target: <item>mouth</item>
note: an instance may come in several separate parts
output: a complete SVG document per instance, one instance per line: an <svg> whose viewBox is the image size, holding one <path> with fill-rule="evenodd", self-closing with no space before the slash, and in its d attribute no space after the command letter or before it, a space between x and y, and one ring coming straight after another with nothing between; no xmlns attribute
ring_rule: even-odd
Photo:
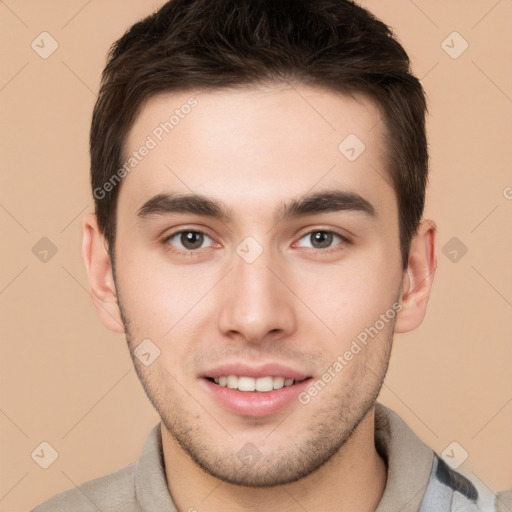
<svg viewBox="0 0 512 512"><path fill-rule="evenodd" d="M283 376L266 376L254 378L249 376L224 375L219 377L206 377L207 380L221 387L225 387L233 390L237 390L243 392L252 392L267 393L287 387L290 387L300 383L308 379L308 377L301 379L288 378Z"/></svg>
<svg viewBox="0 0 512 512"><path fill-rule="evenodd" d="M257 367L241 363L239 364L227 364L205 372L201 375L199 380L208 397L223 410L240 417L257 418L271 417L283 410L299 405L298 395L313 381L313 377L307 374L279 364L267 364Z"/></svg>

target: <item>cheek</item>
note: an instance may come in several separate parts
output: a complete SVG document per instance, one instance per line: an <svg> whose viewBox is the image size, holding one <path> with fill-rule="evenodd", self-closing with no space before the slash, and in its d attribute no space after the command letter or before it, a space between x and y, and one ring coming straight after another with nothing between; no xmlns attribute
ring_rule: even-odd
<svg viewBox="0 0 512 512"><path fill-rule="evenodd" d="M117 263L118 291L125 311L131 323L131 332L142 338L146 337L165 342L171 339L179 332L181 337L187 331L193 329L192 323L197 323L198 317L205 314L205 307L210 307L206 298L219 280L219 269L212 266L187 264L181 265L171 264L166 258L163 250L139 248L127 251L129 244L125 243L125 247L120 247L118 254L124 254Z"/></svg>
<svg viewBox="0 0 512 512"><path fill-rule="evenodd" d="M139 332L149 337L149 330L154 335L162 336L165 332L161 332L163 324L168 324L178 314L183 295L182 283L176 282L176 276L170 279L169 270L154 257L153 251L135 248L136 244L130 244L129 239L122 244L120 243L117 249L116 268L118 293L132 325ZM167 326L167 330L173 325Z"/></svg>
<svg viewBox="0 0 512 512"><path fill-rule="evenodd" d="M339 336L345 340L355 336L363 329L372 325L391 307L397 298L401 277L399 256L397 251L390 251L386 243L373 250L361 251L336 263L324 265L308 263L297 266L294 270L295 289L300 297L304 297L304 302Z"/></svg>

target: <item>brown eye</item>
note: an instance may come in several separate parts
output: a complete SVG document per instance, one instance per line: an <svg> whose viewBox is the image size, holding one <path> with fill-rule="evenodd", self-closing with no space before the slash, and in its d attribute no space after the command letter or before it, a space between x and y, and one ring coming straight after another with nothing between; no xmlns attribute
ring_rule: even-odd
<svg viewBox="0 0 512 512"><path fill-rule="evenodd" d="M333 239L333 233L322 231L318 231L310 234L310 239L313 247L318 248L325 248L329 247L332 243Z"/></svg>
<svg viewBox="0 0 512 512"><path fill-rule="evenodd" d="M298 244L303 247L307 247L317 249L328 249L340 243L346 241L346 239L340 235L334 232L325 230L316 230L308 233L301 238Z"/></svg>
<svg viewBox="0 0 512 512"><path fill-rule="evenodd" d="M180 241L185 248L190 249L195 249L200 248L202 244L205 236L201 233L195 232L182 232L180 236Z"/></svg>
<svg viewBox="0 0 512 512"><path fill-rule="evenodd" d="M181 231L174 234L167 238L167 241L177 248L191 251L196 250L202 248L203 244L209 240L211 242L211 238L206 234L199 231Z"/></svg>

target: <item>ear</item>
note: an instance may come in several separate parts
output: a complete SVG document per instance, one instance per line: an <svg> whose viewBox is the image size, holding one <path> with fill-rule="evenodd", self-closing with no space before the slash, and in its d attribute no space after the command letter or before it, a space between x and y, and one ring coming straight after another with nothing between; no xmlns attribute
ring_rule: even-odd
<svg viewBox="0 0 512 512"><path fill-rule="evenodd" d="M400 303L402 307L397 317L395 328L395 333L404 333L413 330L419 326L424 318L437 264L437 250L436 225L433 221L426 219L420 223L416 234L411 243L407 268L404 275L400 297Z"/></svg>
<svg viewBox="0 0 512 512"><path fill-rule="evenodd" d="M82 220L83 237L82 242L82 256L84 260L86 268L91 291L91 296L103 323L110 330L119 333L125 333L124 328L117 299L117 294L113 277L112 267L108 250L108 245L98 225L96 215L92 213L88 213Z"/></svg>

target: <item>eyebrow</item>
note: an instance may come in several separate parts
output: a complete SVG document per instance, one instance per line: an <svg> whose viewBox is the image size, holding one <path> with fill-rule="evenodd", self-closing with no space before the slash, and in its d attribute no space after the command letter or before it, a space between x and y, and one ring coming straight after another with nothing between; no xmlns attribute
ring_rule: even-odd
<svg viewBox="0 0 512 512"><path fill-rule="evenodd" d="M353 211L360 212L370 218L376 217L376 210L370 202L360 195L354 192L338 190L327 190L299 197L282 206L280 210L274 217L274 222L278 223L284 220L303 217L309 215L340 211ZM160 193L148 200L138 209L137 214L139 221L143 222L152 217L175 213L180 214L192 214L214 218L228 223L234 217L233 212L215 199L196 194L176 194Z"/></svg>
<svg viewBox="0 0 512 512"><path fill-rule="evenodd" d="M332 191L323 191L301 197L293 200L288 204L283 206L280 214L273 219L277 222L291 218L297 218L315 214L342 211L354 211L362 213L370 218L376 217L376 210L372 204L366 199L360 195L354 192L338 190Z"/></svg>
<svg viewBox="0 0 512 512"><path fill-rule="evenodd" d="M193 194L165 194L161 193L156 195L143 204L141 208L137 211L137 216L140 221L146 221L149 217L160 216L173 213L184 214L193 214L215 218L224 221L228 221L232 216L231 211L215 200L201 195Z"/></svg>

